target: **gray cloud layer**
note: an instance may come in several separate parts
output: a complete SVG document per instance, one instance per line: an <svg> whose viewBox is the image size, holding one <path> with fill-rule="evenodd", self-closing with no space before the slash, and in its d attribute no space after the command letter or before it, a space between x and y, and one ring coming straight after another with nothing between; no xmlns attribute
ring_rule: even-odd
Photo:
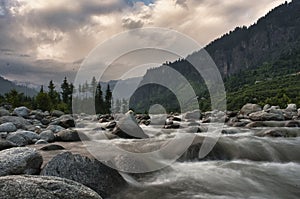
<svg viewBox="0 0 300 199"><path fill-rule="evenodd" d="M73 74L73 61L82 59L99 43L108 39L113 35L129 29L157 26L177 30L191 37L203 45L229 31L237 26L253 24L261 16L265 14L272 8L284 2L286 0L232 0L228 1L220 0L147 0L142 1L138 0L61 0L54 1L37 0L0 0L0 48L3 49L0 53L1 64L0 75L15 78L20 78L19 70L32 80L40 82L47 78L56 77L56 72L69 74ZM53 61L36 62L37 59L49 59ZM32 77L31 73L35 73L39 78ZM9 57L7 50L13 51ZM11 63L10 68L5 63Z"/></svg>

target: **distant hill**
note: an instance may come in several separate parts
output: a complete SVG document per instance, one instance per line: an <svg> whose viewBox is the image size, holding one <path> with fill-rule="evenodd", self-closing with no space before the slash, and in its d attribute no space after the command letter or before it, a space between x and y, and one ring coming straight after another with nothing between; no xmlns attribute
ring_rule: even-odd
<svg viewBox="0 0 300 199"><path fill-rule="evenodd" d="M37 93L37 91L31 88L27 88L26 86L17 85L14 83L8 80L7 80L0 76L0 95L4 95L4 94L9 92L10 90L15 89L19 92L24 93L24 95L31 96L35 96Z"/></svg>
<svg viewBox="0 0 300 199"><path fill-rule="evenodd" d="M228 101L229 109L239 109L242 104L246 102L252 102L261 103L270 102L270 98L274 100L276 96L272 96L277 92L284 92L289 98L288 102L298 103L300 107L300 101L297 92L300 93L300 82L294 81L299 79L299 75L293 78L286 78L291 74L299 73L300 69L300 0L294 0L290 3L286 3L279 6L260 19L256 23L249 27L239 27L207 45L204 49L208 52L216 64L223 78L228 96ZM149 105L156 103L162 103L170 111L178 111L178 103L175 96L167 89L156 85L151 85L138 90L130 101L130 106L135 109L142 112L149 109ZM185 59L178 60L172 63L168 63L168 66L176 70L186 78L192 86L199 99L200 109L205 110L210 109L210 101L207 89L202 78L194 68L187 60L197 59L202 51L194 52ZM158 74L166 75L164 65L160 67L149 70L143 78L145 81L154 77ZM258 96L263 91L255 92L258 86L254 83L270 81L262 85L265 90L268 84L273 83L272 92L265 92L266 94L262 96ZM282 87L289 85L287 90L286 90ZM287 92L293 90L292 93ZM276 98L280 98L279 94Z"/></svg>

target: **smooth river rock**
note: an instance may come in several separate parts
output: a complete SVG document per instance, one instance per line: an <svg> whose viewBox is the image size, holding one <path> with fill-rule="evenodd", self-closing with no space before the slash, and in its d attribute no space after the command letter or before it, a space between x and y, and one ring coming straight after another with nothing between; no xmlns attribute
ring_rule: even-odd
<svg viewBox="0 0 300 199"><path fill-rule="evenodd" d="M4 123L0 125L0 132L13 132L17 131L17 129L15 125L11 122L6 122L8 123Z"/></svg>
<svg viewBox="0 0 300 199"><path fill-rule="evenodd" d="M81 183L86 186L94 190L99 194L104 197L106 197L113 193L115 193L121 188L127 185L125 181L117 171L109 167L94 159L90 159L86 157L77 154L73 155L72 153L68 152L64 152L54 157L44 168L41 173L41 175L52 176L56 176L69 179Z"/></svg>
<svg viewBox="0 0 300 199"><path fill-rule="evenodd" d="M11 199L15 198L20 199L79 199L102 199L96 192L85 186L79 183L70 180L57 177L41 176L32 176L26 175L24 176L10 176L0 177L0 198L7 199Z"/></svg>
<svg viewBox="0 0 300 199"><path fill-rule="evenodd" d="M25 147L18 147L14 148L8 149L1 151L0 152L0 176L12 175L27 174L38 174L43 161L42 155L38 153L36 149L29 148Z"/></svg>
<svg viewBox="0 0 300 199"><path fill-rule="evenodd" d="M0 117L0 124L6 123L9 122L13 123L18 129L26 129L24 130L28 129L26 127L30 125L31 125L27 120L22 117L14 116L2 116L4 117Z"/></svg>

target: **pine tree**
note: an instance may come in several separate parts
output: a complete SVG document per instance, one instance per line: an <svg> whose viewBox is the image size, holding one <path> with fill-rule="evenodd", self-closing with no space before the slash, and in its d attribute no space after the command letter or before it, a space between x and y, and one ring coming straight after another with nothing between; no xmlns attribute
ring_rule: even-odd
<svg viewBox="0 0 300 199"><path fill-rule="evenodd" d="M101 89L101 85L99 82L96 88L95 95L95 104L96 114L103 114L105 111L103 98L103 94Z"/></svg>
<svg viewBox="0 0 300 199"><path fill-rule="evenodd" d="M36 97L36 101L35 99L37 109L39 109L43 111L50 111L51 109L51 100L48 94L44 92L43 86L42 85L40 91Z"/></svg>
<svg viewBox="0 0 300 199"><path fill-rule="evenodd" d="M55 86L52 80L49 82L48 89L48 95L50 98L53 110L55 108L56 108L57 105L59 101L59 93L55 90Z"/></svg>
<svg viewBox="0 0 300 199"><path fill-rule="evenodd" d="M110 89L110 85L108 84L107 86L105 98L105 113L109 113L109 114L111 113L112 99L112 93Z"/></svg>
<svg viewBox="0 0 300 199"><path fill-rule="evenodd" d="M70 87L66 77L65 76L63 83L61 85L62 93L61 91L62 97L62 99L63 103L68 104L69 102Z"/></svg>
<svg viewBox="0 0 300 199"><path fill-rule="evenodd" d="M95 94L97 86L97 82L95 77L93 77L91 83L91 92L94 100L95 97Z"/></svg>

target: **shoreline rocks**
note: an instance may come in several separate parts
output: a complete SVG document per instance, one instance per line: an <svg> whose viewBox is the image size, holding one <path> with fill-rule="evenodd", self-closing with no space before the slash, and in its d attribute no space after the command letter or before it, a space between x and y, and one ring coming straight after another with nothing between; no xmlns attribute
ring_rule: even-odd
<svg viewBox="0 0 300 199"><path fill-rule="evenodd" d="M43 199L47 198L50 199L64 198L73 199L102 199L96 192L85 186L79 183L70 180L57 177L37 176L32 176L26 175L24 176L10 176L0 177L0 187L1 191L0 194L0 198L6 199L13 198L25 198L30 199L28 198Z"/></svg>
<svg viewBox="0 0 300 199"><path fill-rule="evenodd" d="M34 149L26 147L15 147L17 148L13 148L0 151L0 176L12 175L27 174L37 174L40 172L40 168L42 164L43 160L42 156Z"/></svg>

